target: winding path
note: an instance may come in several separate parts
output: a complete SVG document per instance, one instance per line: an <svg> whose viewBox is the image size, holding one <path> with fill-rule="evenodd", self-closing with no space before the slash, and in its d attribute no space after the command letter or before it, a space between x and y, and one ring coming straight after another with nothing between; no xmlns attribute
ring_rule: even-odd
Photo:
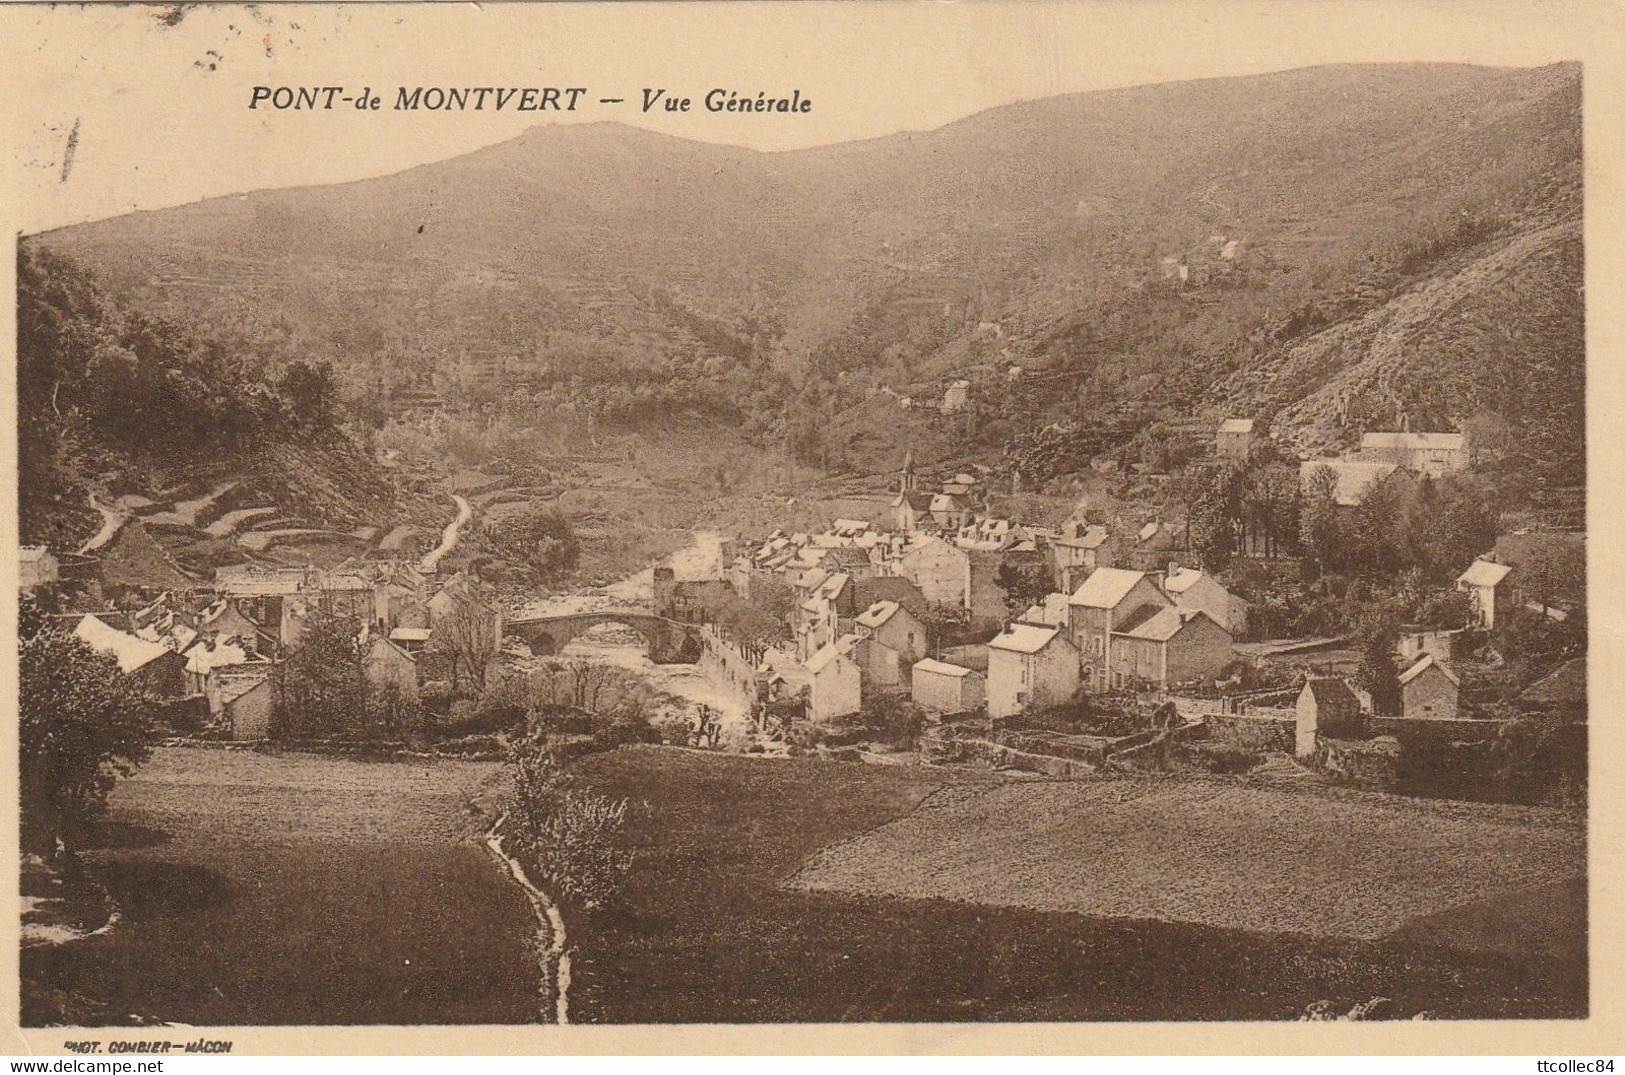
<svg viewBox="0 0 1625 1075"><path fill-rule="evenodd" d="M126 513L101 503L92 491L89 495L89 504L102 515L103 524L99 532L78 549L78 553L82 555L92 552L106 544L117 534L129 517Z"/></svg>
<svg viewBox="0 0 1625 1075"><path fill-rule="evenodd" d="M473 509L471 505L463 496L453 493L451 497L458 505L458 513L455 519L445 527L441 543L421 559L418 569L425 572L434 572L440 560L455 548L459 540L461 529L472 519Z"/></svg>

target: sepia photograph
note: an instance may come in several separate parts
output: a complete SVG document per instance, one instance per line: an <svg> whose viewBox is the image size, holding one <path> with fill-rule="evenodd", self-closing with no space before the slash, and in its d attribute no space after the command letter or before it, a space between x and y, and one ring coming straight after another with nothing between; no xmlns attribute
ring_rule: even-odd
<svg viewBox="0 0 1625 1075"><path fill-rule="evenodd" d="M1450 51L1380 33L1286 50L1239 7L1176 50L1136 36L1165 17L1199 23L1175 5L719 5L498 5L7 5L27 67L13 74L15 227L17 1014L22 1027L197 1033L207 1027L1584 1021L1594 1014L1588 811L1587 63L1536 35L1512 52L1483 21ZM1335 26L1377 17L1328 5Z"/></svg>

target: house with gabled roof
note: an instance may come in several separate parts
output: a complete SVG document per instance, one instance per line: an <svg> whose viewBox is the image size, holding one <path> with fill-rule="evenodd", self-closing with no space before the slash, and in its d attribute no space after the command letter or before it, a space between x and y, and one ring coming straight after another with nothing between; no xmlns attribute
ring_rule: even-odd
<svg viewBox="0 0 1625 1075"><path fill-rule="evenodd" d="M1079 684L1079 663L1077 650L1061 627L1017 622L1008 625L987 644L988 659L987 694L989 716L996 719L1064 703L1076 694Z"/></svg>
<svg viewBox="0 0 1625 1075"><path fill-rule="evenodd" d="M1465 435L1461 433L1441 432L1379 431L1362 435L1359 453L1361 457L1395 464L1436 479L1467 469L1470 461Z"/></svg>
<svg viewBox="0 0 1625 1075"><path fill-rule="evenodd" d="M857 636L846 636L821 648L806 661L804 666L809 685L807 712L809 718L816 723L826 723L857 713L862 705L862 676L860 667L852 655Z"/></svg>
<svg viewBox="0 0 1625 1075"><path fill-rule="evenodd" d="M1511 566L1480 558L1457 578L1456 589L1467 594L1472 622L1488 630L1495 627L1498 588L1512 571Z"/></svg>
<svg viewBox="0 0 1625 1075"><path fill-rule="evenodd" d="M1204 611L1234 636L1243 633L1246 624L1247 602L1231 592L1211 573L1171 562L1162 578L1162 588L1178 608Z"/></svg>
<svg viewBox="0 0 1625 1075"><path fill-rule="evenodd" d="M928 653L930 642L928 629L923 622L898 602L880 599L853 620L854 633L860 637L870 639L899 655L899 675L890 682L900 682L906 678L906 670Z"/></svg>
<svg viewBox="0 0 1625 1075"><path fill-rule="evenodd" d="M1426 654L1398 676L1402 699L1402 714L1406 719L1454 719L1458 714L1460 683L1458 675L1431 654Z"/></svg>
<svg viewBox="0 0 1625 1075"><path fill-rule="evenodd" d="M1228 630L1205 611L1168 606L1160 607L1145 605L1129 616L1113 633L1111 651L1111 689L1166 693L1174 687L1211 686L1234 660L1233 638Z"/></svg>
<svg viewBox="0 0 1625 1075"><path fill-rule="evenodd" d="M1099 567L1109 566L1105 547L1110 533L1105 526L1087 524L1081 520L1073 519L1064 524L1061 533L1050 543L1057 579L1061 589L1070 594L1092 572Z"/></svg>
<svg viewBox="0 0 1625 1075"><path fill-rule="evenodd" d="M928 658L918 662L913 666L911 676L911 697L915 705L927 713L940 715L972 712L980 707L986 702L986 677L973 669L939 660Z"/></svg>
<svg viewBox="0 0 1625 1075"><path fill-rule="evenodd" d="M1111 681L1113 635L1131 615L1137 615L1142 608L1158 609L1171 606L1172 601L1146 572L1101 567L1091 574L1069 597L1069 636L1080 655L1083 688L1092 692L1102 692L1113 689Z"/></svg>
<svg viewBox="0 0 1625 1075"><path fill-rule="evenodd" d="M1358 733L1362 723L1361 701L1345 680L1339 677L1312 677L1307 679L1296 700L1296 753L1299 758L1313 757L1319 735L1337 737Z"/></svg>
<svg viewBox="0 0 1625 1075"><path fill-rule="evenodd" d="M74 636L98 652L110 655L117 661L119 671L139 689L155 697L169 699L182 698L185 694L186 657L165 646L113 627L91 614L80 619L74 630Z"/></svg>

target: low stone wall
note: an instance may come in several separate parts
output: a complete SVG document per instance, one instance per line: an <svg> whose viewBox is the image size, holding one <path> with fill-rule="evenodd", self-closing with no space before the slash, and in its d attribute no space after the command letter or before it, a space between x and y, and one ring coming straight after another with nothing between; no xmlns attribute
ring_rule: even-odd
<svg viewBox="0 0 1625 1075"><path fill-rule="evenodd" d="M1296 714L1286 715L1271 713L1266 715L1250 714L1229 714L1207 715L1204 719L1209 741L1221 745L1250 750L1267 750L1291 753L1295 750L1296 727Z"/></svg>
<svg viewBox="0 0 1625 1075"><path fill-rule="evenodd" d="M1006 767L1063 779L1079 778L1093 773L1096 767L1084 761L1022 751L1011 747L981 739L923 739L921 744L922 756L925 760L940 764L948 763L975 764L990 767Z"/></svg>
<svg viewBox="0 0 1625 1075"><path fill-rule="evenodd" d="M1367 740L1337 740L1323 737L1318 739L1312 761L1312 766L1337 782L1357 787L1388 791L1398 785L1401 744L1392 737L1383 736Z"/></svg>
<svg viewBox="0 0 1625 1075"><path fill-rule="evenodd" d="M1374 735L1395 737L1404 747L1421 747L1452 743L1480 742L1495 739L1500 733L1503 722L1495 720L1451 719L1421 719L1382 717L1368 718L1368 725Z"/></svg>

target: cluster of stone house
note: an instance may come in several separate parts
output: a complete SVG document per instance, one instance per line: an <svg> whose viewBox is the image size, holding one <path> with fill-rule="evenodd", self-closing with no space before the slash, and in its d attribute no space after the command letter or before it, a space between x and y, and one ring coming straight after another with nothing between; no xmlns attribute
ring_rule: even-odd
<svg viewBox="0 0 1625 1075"><path fill-rule="evenodd" d="M1307 460L1300 463L1300 479L1306 491L1325 474L1331 475L1333 498L1339 507L1359 507L1375 490L1391 485L1411 486L1424 476L1435 480L1464 471L1469 467L1470 458L1465 435L1460 433L1426 433L1402 431L1364 433L1359 450L1345 455Z"/></svg>
<svg viewBox="0 0 1625 1075"><path fill-rule="evenodd" d="M1098 566L1070 593L1052 593L988 643L988 714L996 718L1053 705L1077 693L1133 692L1158 694L1215 683L1235 660L1234 639L1245 606L1210 574L1172 564L1162 573Z"/></svg>
<svg viewBox="0 0 1625 1075"><path fill-rule="evenodd" d="M393 688L406 698L416 698L423 675L419 662L437 627L457 617L473 617L481 628L463 633L495 652L501 640L501 615L478 579L461 573L437 582L404 562L348 562L333 569L236 566L218 568L213 582L162 591L146 606L130 611L103 608L79 616L73 633L95 650L113 655L121 669L147 696L160 701L199 699L205 702L211 722L235 740L260 739L268 733L274 696L274 675L284 655L299 645L312 615L320 608L354 619L359 625L365 677L371 689Z"/></svg>

